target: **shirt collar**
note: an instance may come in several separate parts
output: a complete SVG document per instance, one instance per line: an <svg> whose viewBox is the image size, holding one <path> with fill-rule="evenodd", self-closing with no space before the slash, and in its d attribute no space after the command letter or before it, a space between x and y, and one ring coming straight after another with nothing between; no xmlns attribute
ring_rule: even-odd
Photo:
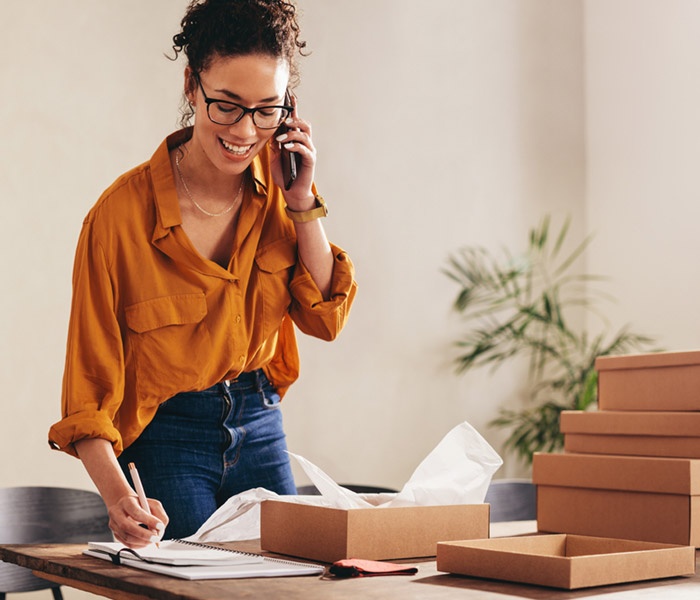
<svg viewBox="0 0 700 600"><path fill-rule="evenodd" d="M190 139L193 128L189 127L178 131L170 135L162 142L153 155L150 161L150 166L155 205L157 213L157 222L154 234L154 240L167 235L169 228L182 224L182 220L170 158L169 151Z"/></svg>
<svg viewBox="0 0 700 600"><path fill-rule="evenodd" d="M260 152L252 162L250 166L251 173L255 187L256 194L266 196L268 188L266 173L262 163Z"/></svg>

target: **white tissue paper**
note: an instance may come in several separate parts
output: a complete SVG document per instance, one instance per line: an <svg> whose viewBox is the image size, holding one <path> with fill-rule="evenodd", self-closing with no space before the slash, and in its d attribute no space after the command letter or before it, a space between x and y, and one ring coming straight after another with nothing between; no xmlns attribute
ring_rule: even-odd
<svg viewBox="0 0 700 600"><path fill-rule="evenodd" d="M262 488L257 488L232 497L225 503L187 540L199 542L220 542L256 539L260 537L260 503L267 499L281 499L285 501L319 505L342 509L428 505L479 504L483 502L492 477L502 464L502 459L478 432L468 422L463 422L449 432L437 446L420 464L398 494L358 494L339 485L317 466L300 456L290 453L320 492L321 496L282 496Z"/></svg>

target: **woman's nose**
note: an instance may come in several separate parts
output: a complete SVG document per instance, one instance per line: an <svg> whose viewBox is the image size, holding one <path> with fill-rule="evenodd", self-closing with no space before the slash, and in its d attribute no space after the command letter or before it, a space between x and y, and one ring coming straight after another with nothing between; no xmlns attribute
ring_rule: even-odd
<svg viewBox="0 0 700 600"><path fill-rule="evenodd" d="M253 115L249 113L244 115L241 119L229 127L229 129L236 133L239 137L244 138L252 137L257 134L257 128L253 120Z"/></svg>

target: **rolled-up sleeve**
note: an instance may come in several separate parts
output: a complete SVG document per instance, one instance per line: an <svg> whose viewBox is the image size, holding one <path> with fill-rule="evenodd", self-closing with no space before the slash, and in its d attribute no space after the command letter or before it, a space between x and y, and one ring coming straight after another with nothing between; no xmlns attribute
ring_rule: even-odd
<svg viewBox="0 0 700 600"><path fill-rule="evenodd" d="M120 329L114 309L115 292L109 274L109 269L102 246L97 240L91 223L87 219L81 232L76 252L73 276L73 293L62 394L62 419L51 427L49 434L49 443L52 448L63 450L75 456L74 442L89 438L104 438L112 443L117 453L121 452L122 444L121 436L114 424L115 416L124 396L124 358Z"/></svg>
<svg viewBox="0 0 700 600"><path fill-rule="evenodd" d="M349 316L350 309L357 290L357 285L354 278L354 266L347 253L331 243L334 260L330 294L329 299L325 301L321 292L301 260L297 264L294 276L290 284L290 290L293 298L291 312L292 319L303 333L328 341L335 339L343 328Z"/></svg>

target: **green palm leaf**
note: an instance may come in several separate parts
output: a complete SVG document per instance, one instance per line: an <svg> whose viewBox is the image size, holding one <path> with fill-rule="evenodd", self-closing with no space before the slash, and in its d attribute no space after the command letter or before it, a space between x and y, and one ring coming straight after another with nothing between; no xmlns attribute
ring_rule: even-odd
<svg viewBox="0 0 700 600"><path fill-rule="evenodd" d="M559 450L563 445L559 427L559 413L566 409L587 410L597 402L597 374L594 367L596 356L648 350L653 338L631 332L627 325L612 335L607 331L590 339L586 331L569 324L584 322L584 312L597 317L609 328L599 303L613 298L598 286L606 281L604 277L579 272L575 269L593 239L590 235L567 254L563 254L571 224L568 218L556 234L552 236L550 216L545 216L537 227L529 231L529 243L525 251L516 256L504 248L497 255L481 247L462 248L449 258L444 273L460 287L452 307L462 316L465 333L454 343L458 353L455 359L456 373L465 373L471 369L487 366L494 370L517 355L529 356L528 406L520 411L502 410L490 425L510 429L504 448L529 463L534 452Z"/></svg>

